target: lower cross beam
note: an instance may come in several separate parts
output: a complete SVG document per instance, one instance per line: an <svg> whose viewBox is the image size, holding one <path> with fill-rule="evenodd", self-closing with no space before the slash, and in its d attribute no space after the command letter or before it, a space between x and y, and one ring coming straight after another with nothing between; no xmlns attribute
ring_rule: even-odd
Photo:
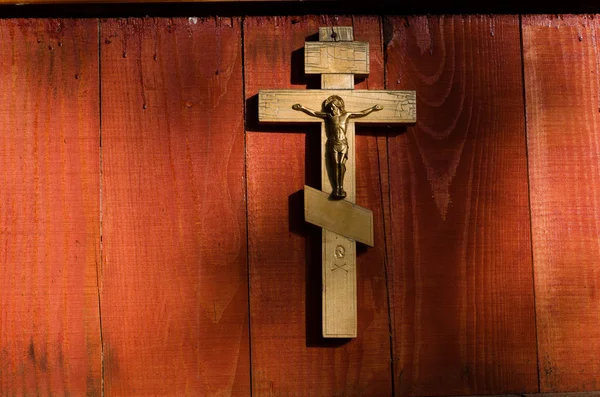
<svg viewBox="0 0 600 397"><path fill-rule="evenodd" d="M304 185L304 215L305 221L333 232L355 241L363 243L373 247L373 212L346 200L331 200L330 195L320 190Z"/></svg>

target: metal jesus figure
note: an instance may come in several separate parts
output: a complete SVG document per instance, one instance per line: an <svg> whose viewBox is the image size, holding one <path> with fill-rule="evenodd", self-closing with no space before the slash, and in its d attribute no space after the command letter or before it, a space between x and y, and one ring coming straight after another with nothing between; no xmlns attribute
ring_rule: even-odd
<svg viewBox="0 0 600 397"><path fill-rule="evenodd" d="M346 171L346 167L345 163L348 158L348 142L346 134L348 119L365 117L374 111L382 110L383 106L377 105L370 108L357 112L347 112L342 98L337 95L332 95L323 102L322 111L316 111L305 107L300 104L296 104L291 107L295 110L301 111L311 116L320 118L325 120L327 137L326 148L327 158L334 172L334 183L332 197L336 199L343 199L347 195L343 187L344 176Z"/></svg>

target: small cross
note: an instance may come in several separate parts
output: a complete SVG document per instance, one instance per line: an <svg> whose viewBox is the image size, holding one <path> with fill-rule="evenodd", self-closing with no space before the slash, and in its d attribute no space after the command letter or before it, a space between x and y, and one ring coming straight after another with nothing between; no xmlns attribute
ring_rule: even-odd
<svg viewBox="0 0 600 397"><path fill-rule="evenodd" d="M322 276L323 336L331 338L349 338L357 336L356 273L356 241L373 246L373 216L371 211L355 205L355 122L370 123L416 123L416 96L414 91L354 90L354 74L367 75L369 71L369 43L353 41L353 27L320 27L319 32L319 42L305 42L305 74L321 74L321 90L260 90L259 95L259 122L321 122L321 191L305 185L304 190L305 221L322 227ZM347 272L335 272L340 268Z"/></svg>

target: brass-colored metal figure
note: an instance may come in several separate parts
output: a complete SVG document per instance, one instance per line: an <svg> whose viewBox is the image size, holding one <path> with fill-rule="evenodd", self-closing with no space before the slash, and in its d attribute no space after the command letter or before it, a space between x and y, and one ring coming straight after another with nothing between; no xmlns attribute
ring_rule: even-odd
<svg viewBox="0 0 600 397"><path fill-rule="evenodd" d="M348 142L346 134L347 126L349 119L364 117L374 111L382 110L383 106L377 105L370 108L357 112L346 112L343 99L337 95L332 95L323 102L322 111L316 111L305 107L300 104L296 104L291 107L295 110L301 111L311 116L321 118L325 120L327 137L326 147L327 159L330 164L329 169L333 171L332 180L334 184L332 193L332 197L336 199L343 199L347 195L343 187L344 176L346 171L345 163L348 158Z"/></svg>

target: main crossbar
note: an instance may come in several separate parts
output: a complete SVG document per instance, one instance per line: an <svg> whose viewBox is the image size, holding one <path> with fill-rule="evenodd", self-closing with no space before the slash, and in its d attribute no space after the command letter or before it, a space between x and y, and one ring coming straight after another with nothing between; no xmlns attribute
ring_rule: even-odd
<svg viewBox="0 0 600 397"><path fill-rule="evenodd" d="M352 120L361 123L416 123L416 96L414 91L352 90L259 90L259 122L321 122L322 120L292 109L293 105L299 103L306 107L321 111L323 101L331 95L338 95L344 99L346 111L358 111L369 108L375 105L381 105L384 109L371 113L368 117Z"/></svg>

